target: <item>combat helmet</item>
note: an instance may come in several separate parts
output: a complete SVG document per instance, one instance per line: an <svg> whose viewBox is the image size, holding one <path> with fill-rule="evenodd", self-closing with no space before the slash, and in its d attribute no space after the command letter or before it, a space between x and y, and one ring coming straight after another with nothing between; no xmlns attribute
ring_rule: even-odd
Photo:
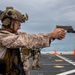
<svg viewBox="0 0 75 75"><path fill-rule="evenodd" d="M28 15L26 13L25 15L20 13L17 9L16 11L13 7L6 7L6 10L2 11L0 9L0 19L2 23L6 18L8 18L13 20L20 21L22 23L28 20Z"/></svg>

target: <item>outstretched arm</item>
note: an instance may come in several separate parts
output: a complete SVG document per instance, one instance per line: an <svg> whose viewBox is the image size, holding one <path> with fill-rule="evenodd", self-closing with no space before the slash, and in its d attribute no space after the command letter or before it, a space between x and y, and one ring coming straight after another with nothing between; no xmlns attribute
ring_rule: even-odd
<svg viewBox="0 0 75 75"><path fill-rule="evenodd" d="M55 39L53 38L61 40L65 37L65 33L66 34L64 29L56 28L58 29L54 29L54 31L50 33L45 34L43 33L37 34L33 34L21 33L17 35L13 34L6 34L0 35L0 37L4 37L1 39L0 40L1 44L5 47L10 48L15 48L24 47L29 49L36 48L40 48L49 47L50 45L51 39ZM1 34L1 33L0 32L0 34Z"/></svg>

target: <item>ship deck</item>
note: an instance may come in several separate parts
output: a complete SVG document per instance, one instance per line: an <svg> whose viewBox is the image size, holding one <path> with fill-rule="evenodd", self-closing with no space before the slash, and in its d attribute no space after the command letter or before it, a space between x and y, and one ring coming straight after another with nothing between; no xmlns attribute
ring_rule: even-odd
<svg viewBox="0 0 75 75"><path fill-rule="evenodd" d="M56 55L47 53L45 54L41 54L40 59L40 69L36 70L32 70L32 57L30 60L31 64L30 62L31 65L30 70L30 75L75 75L75 55L71 54L60 54Z"/></svg>

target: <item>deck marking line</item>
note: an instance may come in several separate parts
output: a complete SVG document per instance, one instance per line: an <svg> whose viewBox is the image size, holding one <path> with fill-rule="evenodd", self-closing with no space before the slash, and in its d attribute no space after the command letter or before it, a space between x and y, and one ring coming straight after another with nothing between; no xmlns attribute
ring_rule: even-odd
<svg viewBox="0 0 75 75"><path fill-rule="evenodd" d="M58 74L56 75L66 75L70 74L75 73L75 69L68 71Z"/></svg>
<svg viewBox="0 0 75 75"><path fill-rule="evenodd" d="M68 64L42 64L45 65L70 65Z"/></svg>
<svg viewBox="0 0 75 75"><path fill-rule="evenodd" d="M73 65L74 67L75 65L75 63L73 62L72 62L64 57L59 55L55 55L60 58Z"/></svg>

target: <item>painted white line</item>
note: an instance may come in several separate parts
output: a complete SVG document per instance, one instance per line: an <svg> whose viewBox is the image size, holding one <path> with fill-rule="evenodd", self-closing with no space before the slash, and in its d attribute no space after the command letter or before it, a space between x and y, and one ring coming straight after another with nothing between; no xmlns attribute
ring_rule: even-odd
<svg viewBox="0 0 75 75"><path fill-rule="evenodd" d="M68 71L58 74L56 75L66 75L70 74L75 73L75 69Z"/></svg>
<svg viewBox="0 0 75 75"><path fill-rule="evenodd" d="M73 56L73 52L56 52L59 54L64 54L68 55L72 54ZM52 52L43 52L43 51L40 53L45 54L54 54L53 50Z"/></svg>
<svg viewBox="0 0 75 75"><path fill-rule="evenodd" d="M75 63L62 56L58 55L55 55L60 58L73 65L74 67L75 65Z"/></svg>
<svg viewBox="0 0 75 75"><path fill-rule="evenodd" d="M62 66L66 65L70 65L68 64L42 64L45 65L64 65Z"/></svg>

